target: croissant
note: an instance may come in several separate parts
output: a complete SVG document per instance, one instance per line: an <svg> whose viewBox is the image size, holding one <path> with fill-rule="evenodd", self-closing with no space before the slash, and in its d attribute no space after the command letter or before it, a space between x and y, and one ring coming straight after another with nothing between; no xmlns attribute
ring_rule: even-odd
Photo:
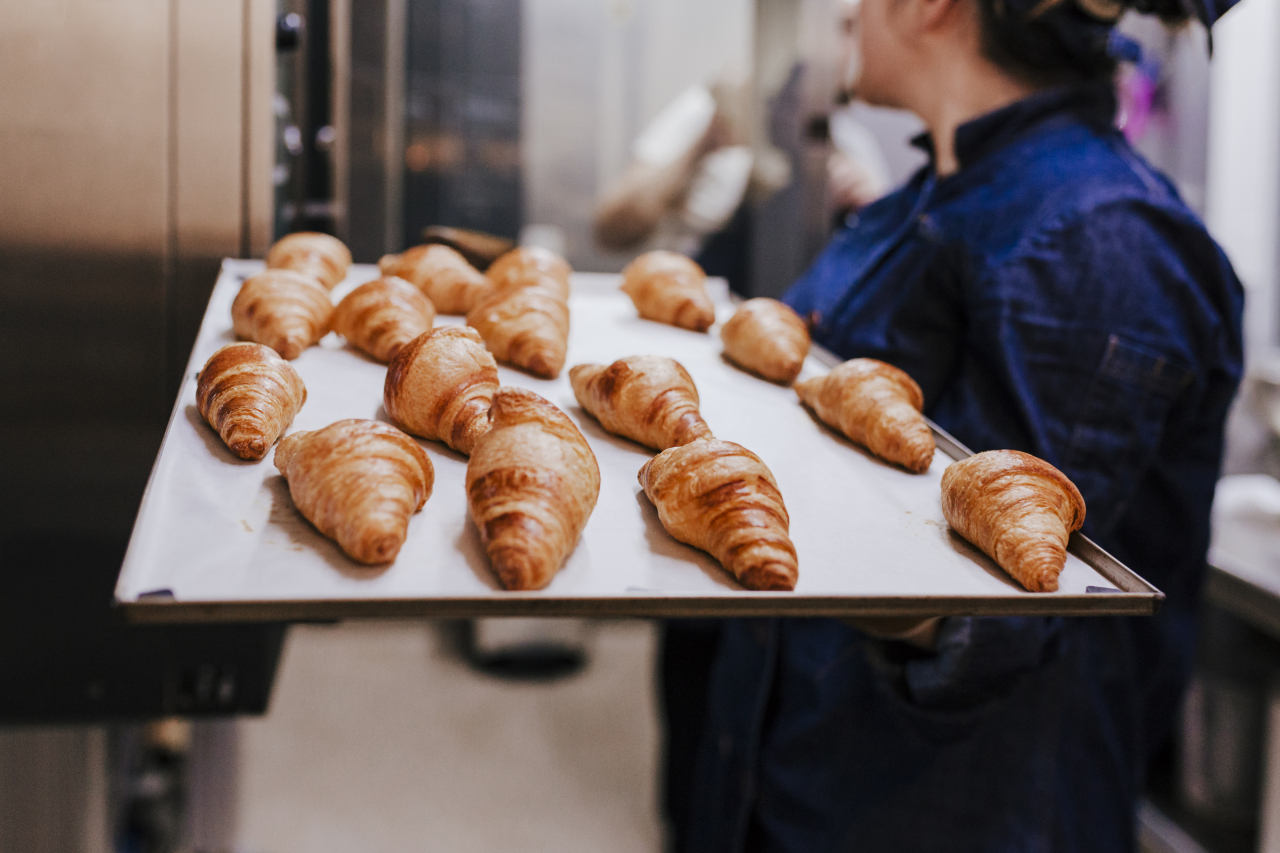
<svg viewBox="0 0 1280 853"><path fill-rule="evenodd" d="M285 358L291 360L316 343L328 332L333 308L328 292L311 276L288 270L269 270L249 279L243 284L232 305L233 328L239 337L267 345Z"/></svg>
<svg viewBox="0 0 1280 853"><path fill-rule="evenodd" d="M705 289L705 274L699 265L685 256L665 251L652 251L637 258L624 269L622 290L630 296L641 317L699 332L706 331L715 321L714 304Z"/></svg>
<svg viewBox="0 0 1280 853"><path fill-rule="evenodd" d="M1066 549L1070 533L1082 527L1086 512L1084 501L1076 486L1055 467L1029 454L1010 450L983 452L949 465L942 477L942 508L947 521L962 537L975 544L1030 592L1055 592L1066 560Z"/></svg>
<svg viewBox="0 0 1280 853"><path fill-rule="evenodd" d="M275 454L275 466L286 478L293 501L301 513L328 538L335 540L352 559L368 565L394 561L407 535L409 517L421 509L431 495L434 482L434 470L429 458L418 444L396 428L377 421L352 419L339 421L320 430L294 433L282 440Z"/></svg>
<svg viewBox="0 0 1280 853"><path fill-rule="evenodd" d="M548 278L558 283L563 296L567 298L570 276L573 270L564 259L552 251L536 247L519 247L501 256L488 268L487 275L497 288L519 287L538 283L549 284L542 279Z"/></svg>
<svg viewBox="0 0 1280 853"><path fill-rule="evenodd" d="M489 282L485 275L470 265L460 253L447 246L434 244L413 247L399 255L387 255L380 259L379 266L383 275L400 277L417 287L428 297L439 312L445 314L465 314L488 288Z"/></svg>
<svg viewBox="0 0 1280 853"><path fill-rule="evenodd" d="M745 587L752 590L793 590L798 577L797 553L788 535L789 517L773 474L755 454L732 442L709 438L666 450L640 468L638 480L655 508L664 527L675 539L710 553Z"/></svg>
<svg viewBox="0 0 1280 853"><path fill-rule="evenodd" d="M507 590L539 589L547 585L575 546L599 497L600 475L596 458L580 432L561 410L531 391L505 386L495 393L491 410L492 428L476 443L467 467L466 484L470 515L477 526L498 581Z"/></svg>
<svg viewBox="0 0 1280 853"><path fill-rule="evenodd" d="M298 232L283 237L272 246L267 256L266 262L268 269L285 269L297 271L315 277L325 288L330 290L344 279L352 262L352 257L346 245L336 238L326 234L311 232Z"/></svg>
<svg viewBox="0 0 1280 853"><path fill-rule="evenodd" d="M551 288L535 285L506 290L497 289L475 306L467 316L467 323L478 330L485 343L496 358L544 379L556 379L564 365L567 352L569 325L568 301Z"/></svg>
<svg viewBox="0 0 1280 853"><path fill-rule="evenodd" d="M756 298L745 301L720 330L725 355L736 364L769 380L789 384L799 375L810 347L810 336L804 321L790 307L779 301L767 298Z"/></svg>
<svg viewBox="0 0 1280 853"><path fill-rule="evenodd" d="M384 384L384 405L391 418L406 431L425 438L442 441L461 453L470 454L476 442L489 428L489 412L493 396L499 385L497 368L493 357L485 348L476 329L460 326L445 326L420 336L405 346L390 364Z"/></svg>
<svg viewBox="0 0 1280 853"><path fill-rule="evenodd" d="M432 328L436 311L431 302L415 287L402 279L392 276L386 276L362 285L348 294L335 309L332 320L333 329L355 346L381 362L389 362L405 344Z"/></svg>
<svg viewBox="0 0 1280 853"><path fill-rule="evenodd" d="M629 438L657 450L683 445L699 438L713 438L712 433L699 411L699 397L692 378L680 363L667 357L646 355L623 358L608 366L588 364L574 366L570 371L570 379L577 401L610 432Z"/></svg>
<svg viewBox="0 0 1280 853"><path fill-rule="evenodd" d="M865 447L877 456L899 465L914 473L922 473L929 468L936 447L933 435L922 415L923 396L919 387L909 375L894 366L872 359L862 358L844 362L825 376L798 383L794 388L802 402L811 408L823 422L837 429L852 441Z"/></svg>
<svg viewBox="0 0 1280 853"><path fill-rule="evenodd" d="M301 378L293 367L268 347L256 343L240 342L225 345L212 355L199 374L197 386L197 407L201 415L219 434L226 445L242 460L260 460L288 426L306 401L307 391Z"/></svg>

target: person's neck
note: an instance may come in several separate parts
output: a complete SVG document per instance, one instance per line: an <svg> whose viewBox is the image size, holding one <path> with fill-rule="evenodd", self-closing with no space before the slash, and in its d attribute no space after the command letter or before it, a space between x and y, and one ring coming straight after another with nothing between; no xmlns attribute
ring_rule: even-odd
<svg viewBox="0 0 1280 853"><path fill-rule="evenodd" d="M1034 94L1039 88L1011 77L986 61L978 63L962 62L954 65L932 79L943 81L925 95L915 110L924 122L932 140L935 158L935 169L940 178L959 172L960 165L955 148L956 131L962 125L978 117L1002 108Z"/></svg>

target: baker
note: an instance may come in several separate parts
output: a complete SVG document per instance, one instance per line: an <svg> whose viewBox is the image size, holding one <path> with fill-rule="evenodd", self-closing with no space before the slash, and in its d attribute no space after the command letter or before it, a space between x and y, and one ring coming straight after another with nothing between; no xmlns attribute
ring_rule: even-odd
<svg viewBox="0 0 1280 853"><path fill-rule="evenodd" d="M810 322L815 340L844 358L874 357L906 370L923 388L926 414L975 451L1012 447L1057 465L1078 487L1087 502L1086 534L1168 594L1162 613L1152 618L950 618L865 631L834 620L744 620L725 623L710 675L705 722L677 848L682 851L949 851L1130 851L1145 763L1169 730L1192 663L1195 615L1209 539L1209 512L1222 454L1224 422L1242 371L1242 289L1226 258L1168 181L1140 157L1114 128L1114 21L1130 7L1174 21L1196 15L1210 25L1224 9L1180 0L863 0L858 96L873 104L911 110L928 129L916 142L930 159L906 186L851 216L785 300Z"/></svg>

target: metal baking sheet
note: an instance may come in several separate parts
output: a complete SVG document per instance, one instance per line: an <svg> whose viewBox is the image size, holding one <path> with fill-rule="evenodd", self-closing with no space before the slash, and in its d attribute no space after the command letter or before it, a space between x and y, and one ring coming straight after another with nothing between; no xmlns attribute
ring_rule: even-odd
<svg viewBox="0 0 1280 853"><path fill-rule="evenodd" d="M600 500L574 553L546 590L513 594L497 589L469 515L463 487L466 459L438 443L422 442L436 469L435 493L410 523L408 539L393 565L362 568L298 514L270 455L258 464L236 460L198 414L195 403L196 374L216 348L233 340L229 308L242 279L262 269L261 262L228 260L223 265L138 516L116 590L117 605L135 621L299 620L402 616L835 616L1062 614L1151 614L1163 598L1160 592L1081 536L1075 536L1057 594L1030 594L947 526L939 502L940 479L946 464L968 452L939 432L939 452L930 471L916 477L878 461L811 418L791 390L744 373L722 359L717 331L702 335L638 319L616 276L579 274L572 281L569 365L645 353L667 354L683 363L698 384L704 416L716 435L753 449L772 469L788 507L800 568L799 585L790 593L742 591L709 555L676 542L665 532L635 477L651 451L605 432L577 405L566 375L548 382L502 367L501 382L534 390L564 409L583 431L601 464ZM310 430L350 417L387 419L380 401L385 369L331 335L293 362L308 387L308 400L290 430ZM333 293L335 301L377 271L358 266ZM819 350L810 357L803 375L821 374L835 359ZM722 282L714 289L722 322L734 310Z"/></svg>

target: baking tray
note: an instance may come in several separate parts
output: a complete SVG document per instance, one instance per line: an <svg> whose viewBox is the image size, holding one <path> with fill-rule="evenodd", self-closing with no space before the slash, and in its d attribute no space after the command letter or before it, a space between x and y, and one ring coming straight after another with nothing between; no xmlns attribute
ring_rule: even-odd
<svg viewBox="0 0 1280 853"><path fill-rule="evenodd" d="M241 281L262 269L260 261L224 261L142 504L114 595L126 618L141 622L316 620L368 617L572 616L577 617L1020 615L1039 614L1152 614L1164 595L1082 536L1075 535L1057 593L1029 594L948 527L940 510L940 478L946 465L969 452L937 428L939 451L929 472L913 476L875 459L810 417L791 389L760 380L723 361L718 335L694 333L639 319L614 275L575 274L572 284L569 365L645 353L667 354L683 363L699 386L703 415L717 436L749 447L770 465L789 510L801 575L794 593L742 591L709 555L674 541L664 530L635 478L651 451L605 432L578 407L566 375L549 382L500 367L501 383L533 389L565 410L585 434L601 465L600 500L575 551L545 591L511 593L496 588L475 527L468 519L464 488L466 458L435 442L422 442L436 469L434 495L410 523L408 538L395 563L374 569L356 565L297 512L270 455L260 463L239 462L200 417L195 404L196 374L215 349L233 340L229 308ZM387 419L381 401L385 368L331 335L293 362L308 387L308 399L290 430L312 430L346 417ZM333 294L335 300L378 273L374 267L357 266ZM801 376L822 374L837 360L815 349ZM734 310L726 287L712 282L721 322Z"/></svg>

